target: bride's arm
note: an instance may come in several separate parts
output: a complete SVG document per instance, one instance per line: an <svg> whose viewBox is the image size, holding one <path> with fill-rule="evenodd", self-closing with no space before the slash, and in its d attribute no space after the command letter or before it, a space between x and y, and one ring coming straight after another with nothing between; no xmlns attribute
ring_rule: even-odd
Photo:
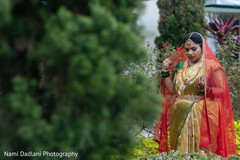
<svg viewBox="0 0 240 160"><path fill-rule="evenodd" d="M218 94L219 96L223 95L224 92L225 94L225 87L227 83L225 78L224 73L221 69L216 69L218 70L213 71L213 76L211 77L211 81L212 85L211 90L212 93L217 96Z"/></svg>
<svg viewBox="0 0 240 160"><path fill-rule="evenodd" d="M175 88L175 86L172 79L169 77L164 78L163 76L163 82L166 89L169 94L174 94L176 93ZM162 70L163 72L167 72L169 68L172 63L173 62L169 59L167 59L163 61L163 65Z"/></svg>
<svg viewBox="0 0 240 160"><path fill-rule="evenodd" d="M163 82L166 88L168 93L171 94L175 94L176 93L175 88L175 86L172 79L169 77L166 78L165 79L164 77Z"/></svg>

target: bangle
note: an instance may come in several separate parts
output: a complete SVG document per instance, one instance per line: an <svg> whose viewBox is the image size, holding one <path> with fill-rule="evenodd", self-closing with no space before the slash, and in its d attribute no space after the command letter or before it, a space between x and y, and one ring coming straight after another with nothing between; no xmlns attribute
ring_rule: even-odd
<svg viewBox="0 0 240 160"><path fill-rule="evenodd" d="M169 77L169 70L162 70L161 72L162 78L166 78Z"/></svg>

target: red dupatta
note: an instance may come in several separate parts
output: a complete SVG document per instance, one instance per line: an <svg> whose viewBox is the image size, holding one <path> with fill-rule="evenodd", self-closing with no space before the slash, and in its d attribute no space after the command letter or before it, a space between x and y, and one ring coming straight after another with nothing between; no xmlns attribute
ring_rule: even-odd
<svg viewBox="0 0 240 160"><path fill-rule="evenodd" d="M205 82L205 92L200 130L201 132L200 144L200 148L204 147L204 148L209 150L215 154L220 155L223 157L227 157L231 155L236 154L236 145L233 116L230 93L227 78L224 70L222 66L221 66L210 48L202 36L203 42L202 48L204 59L205 73L206 77ZM163 83L161 85L161 93L164 97L164 102L162 105L162 113L158 115L158 118L155 124L153 139L159 143L159 152L169 152L168 139L168 134L167 130L171 125L171 113L172 107L176 99L177 95L172 95L168 94L165 87ZM169 69L171 78L173 75L173 71L177 64L181 61L186 61L187 59L184 47L183 44L178 51L170 59L173 63ZM211 110L212 106L208 102L207 100L216 101L219 106L219 111L216 113L212 113ZM212 114L216 114L216 116L219 116L219 124L217 128L209 118ZM212 144L212 138L217 135L214 133L218 133L217 144ZM217 148L217 150L211 150L211 146Z"/></svg>

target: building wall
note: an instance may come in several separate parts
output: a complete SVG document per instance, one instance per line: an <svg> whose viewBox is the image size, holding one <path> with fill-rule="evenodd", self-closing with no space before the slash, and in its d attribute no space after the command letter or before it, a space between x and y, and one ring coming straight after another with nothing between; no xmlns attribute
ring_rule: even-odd
<svg viewBox="0 0 240 160"><path fill-rule="evenodd" d="M144 1L145 7L145 12L139 17L138 24L143 26L144 28L144 34L145 38L144 43L145 44L149 43L151 47L152 46L155 46L154 41L155 37L158 36L159 36L158 27L159 14L159 10L156 3L157 3L157 0L147 0L149 1Z"/></svg>

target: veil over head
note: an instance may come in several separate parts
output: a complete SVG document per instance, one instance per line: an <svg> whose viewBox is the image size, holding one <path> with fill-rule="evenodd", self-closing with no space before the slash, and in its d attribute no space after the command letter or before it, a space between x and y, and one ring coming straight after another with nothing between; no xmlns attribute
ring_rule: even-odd
<svg viewBox="0 0 240 160"><path fill-rule="evenodd" d="M216 146L217 150L214 154L220 155L223 157L227 157L230 155L236 154L236 145L233 116L231 100L229 88L227 78L224 70L203 37L198 33L202 38L203 41L202 48L204 63L205 85L204 100L202 114L200 130L200 148L204 148L208 149L208 146L214 145L212 143L212 139L215 132L218 133L217 142ZM167 152L170 150L168 142L168 129L171 125L171 113L172 107L176 99L177 95L169 95L162 81L161 88L161 92L164 97L164 102L162 105L163 109L161 114L159 114L155 126L154 132L153 139L159 143L159 148L157 149L161 152ZM169 69L170 77L174 76L173 75L174 69L179 62L187 60L186 52L183 44L177 52L169 59L173 62ZM213 122L209 120L209 116L215 116L213 115L218 113L219 119L219 124L217 129ZM208 103L208 100L216 101L219 106L219 111L215 114L212 110L213 106Z"/></svg>

